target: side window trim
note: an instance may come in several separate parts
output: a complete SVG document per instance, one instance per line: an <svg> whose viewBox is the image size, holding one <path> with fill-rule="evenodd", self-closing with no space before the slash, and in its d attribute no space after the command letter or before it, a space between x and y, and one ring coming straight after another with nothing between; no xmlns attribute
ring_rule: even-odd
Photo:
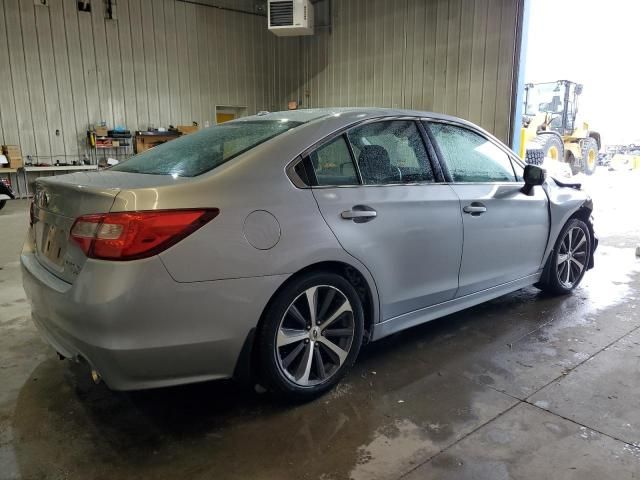
<svg viewBox="0 0 640 480"><path fill-rule="evenodd" d="M374 117L343 127L319 140L306 149L286 167L286 173L294 185L299 188L350 188L364 186L378 187L383 185L364 185L362 175L350 141L348 137L348 132L353 129L367 124L391 121L412 121L418 130L427 154L428 167L432 170L435 179L431 182L421 182L398 184L389 184L394 186L403 185L428 185L447 182L447 174L446 165L442 164L438 155L438 148L425 122L432 120L416 116L391 116L387 117ZM310 155L324 145L341 136L345 138L359 183L352 185L319 185L314 170L311 165ZM305 184L295 172L295 167L302 161L310 185Z"/></svg>
<svg viewBox="0 0 640 480"><path fill-rule="evenodd" d="M303 189L310 188L312 183L311 178L308 167L305 163L305 159L301 156L298 156L286 166L285 171L286 175L296 188ZM299 165L303 168L306 179L297 173L297 169Z"/></svg>
<svg viewBox="0 0 640 480"><path fill-rule="evenodd" d="M521 169L522 167L523 170L526 165L513 151L510 150L507 152L511 161L512 167L514 171L516 179L516 183L524 185L524 181L523 179L519 179L518 174L516 171L515 165L518 165Z"/></svg>
<svg viewBox="0 0 640 480"><path fill-rule="evenodd" d="M310 182L309 187L312 188L318 185L318 181L315 170L313 169L310 157L309 155L304 155L301 160L308 178Z"/></svg>
<svg viewBox="0 0 640 480"><path fill-rule="evenodd" d="M434 136L430 128L430 120L423 119L419 122L422 126L433 149L433 152L439 167L442 173L443 178L443 182L448 183L453 183L453 178L449 171L443 155L440 149L439 145Z"/></svg>
<svg viewBox="0 0 640 480"><path fill-rule="evenodd" d="M349 130L365 124L397 120L410 120L415 122L422 138L430 164L435 176L434 182L424 182L416 184L447 183L455 183L449 171L438 143L430 128L430 123L441 123L467 129L487 140L507 154L510 159L516 182L503 182L507 183L522 183L515 171L514 162L523 168L524 166L521 160L510 150L497 143L482 132L465 124L436 118L424 117L380 117L370 119L347 126L320 140L297 157L287 166L286 171L288 177L297 188L327 188L332 186L319 186L314 170L311 166L309 154L340 136L345 138L359 183L358 185L335 185L341 188L364 186L359 166L355 158L353 148L347 134ZM310 184L304 182L294 170L301 162ZM499 182L486 182L490 183L501 183Z"/></svg>
<svg viewBox="0 0 640 480"><path fill-rule="evenodd" d="M428 132L429 138L433 143L440 163L442 167L447 173L448 180L447 183L458 184L506 184L510 185L514 184L523 183L518 178L513 164L514 160L514 153L510 150L506 149L501 145L481 131L468 125L461 123L434 118L421 118L422 122L426 131ZM448 170L444 156L441 151L438 143L428 125L432 123L439 123L459 128L465 129L479 136L496 147L504 153L509 159L514 179L514 182L455 182Z"/></svg>
<svg viewBox="0 0 640 480"><path fill-rule="evenodd" d="M446 164L444 167L441 163L436 150L437 145L435 143L431 137L430 139L430 134L425 123L419 119L416 119L415 123L421 135L424 146L425 146L429 163L434 174L434 183L441 183L446 182Z"/></svg>
<svg viewBox="0 0 640 480"><path fill-rule="evenodd" d="M354 153L353 147L349 138L348 133L349 130L345 130L342 134L344 138L348 148L352 162L354 166L359 184L358 186L363 186L364 184L361 171L360 172L360 167Z"/></svg>

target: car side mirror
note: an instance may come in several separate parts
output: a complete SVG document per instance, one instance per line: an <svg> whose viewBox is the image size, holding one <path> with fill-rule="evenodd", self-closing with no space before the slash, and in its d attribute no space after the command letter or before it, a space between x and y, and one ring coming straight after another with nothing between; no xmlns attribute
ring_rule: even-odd
<svg viewBox="0 0 640 480"><path fill-rule="evenodd" d="M525 184L521 191L527 195L532 195L533 188L537 185L541 185L545 182L546 178L546 171L538 166L534 165L526 165L524 169L523 177Z"/></svg>

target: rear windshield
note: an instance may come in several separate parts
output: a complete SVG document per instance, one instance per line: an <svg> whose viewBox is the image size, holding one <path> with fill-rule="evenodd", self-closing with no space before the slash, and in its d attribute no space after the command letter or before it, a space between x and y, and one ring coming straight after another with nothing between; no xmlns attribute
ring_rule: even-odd
<svg viewBox="0 0 640 480"><path fill-rule="evenodd" d="M302 123L284 120L262 120L254 121L231 122L214 126L158 146L137 155L111 168L111 170L124 172L189 177L197 176L218 166L238 155L264 142L301 124Z"/></svg>

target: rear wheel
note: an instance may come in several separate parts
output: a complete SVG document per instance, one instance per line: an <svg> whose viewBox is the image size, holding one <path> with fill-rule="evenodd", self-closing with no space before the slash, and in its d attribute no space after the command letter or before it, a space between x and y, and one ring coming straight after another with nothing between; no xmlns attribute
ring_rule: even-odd
<svg viewBox="0 0 640 480"><path fill-rule="evenodd" d="M587 175L592 175L595 171L597 165L598 153L598 146L597 141L593 138L589 137L582 140L581 144L582 156L582 162L583 172Z"/></svg>
<svg viewBox="0 0 640 480"><path fill-rule="evenodd" d="M567 294L580 284L589 263L591 252L591 235L587 226L583 221L573 218L565 225L558 238L553 252L547 266L546 279L537 286L543 290L555 294Z"/></svg>
<svg viewBox="0 0 640 480"><path fill-rule="evenodd" d="M356 359L362 342L364 317L359 297L353 286L344 278L336 274L310 272L285 287L268 307L258 338L258 351L263 380L269 390L300 400L313 398L332 388L343 376Z"/></svg>

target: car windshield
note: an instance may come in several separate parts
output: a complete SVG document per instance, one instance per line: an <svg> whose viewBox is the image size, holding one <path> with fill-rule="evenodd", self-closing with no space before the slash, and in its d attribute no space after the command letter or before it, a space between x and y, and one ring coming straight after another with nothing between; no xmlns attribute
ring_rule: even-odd
<svg viewBox="0 0 640 480"><path fill-rule="evenodd" d="M529 86L527 90L525 114L533 116L539 113L562 113L565 94L565 86L560 83L554 82L548 83L536 84Z"/></svg>
<svg viewBox="0 0 640 480"><path fill-rule="evenodd" d="M111 168L112 171L186 177L193 177L204 173L222 164L236 156L264 142L301 124L302 123L285 120L260 120L252 121L231 122L214 126L158 146L137 155Z"/></svg>

